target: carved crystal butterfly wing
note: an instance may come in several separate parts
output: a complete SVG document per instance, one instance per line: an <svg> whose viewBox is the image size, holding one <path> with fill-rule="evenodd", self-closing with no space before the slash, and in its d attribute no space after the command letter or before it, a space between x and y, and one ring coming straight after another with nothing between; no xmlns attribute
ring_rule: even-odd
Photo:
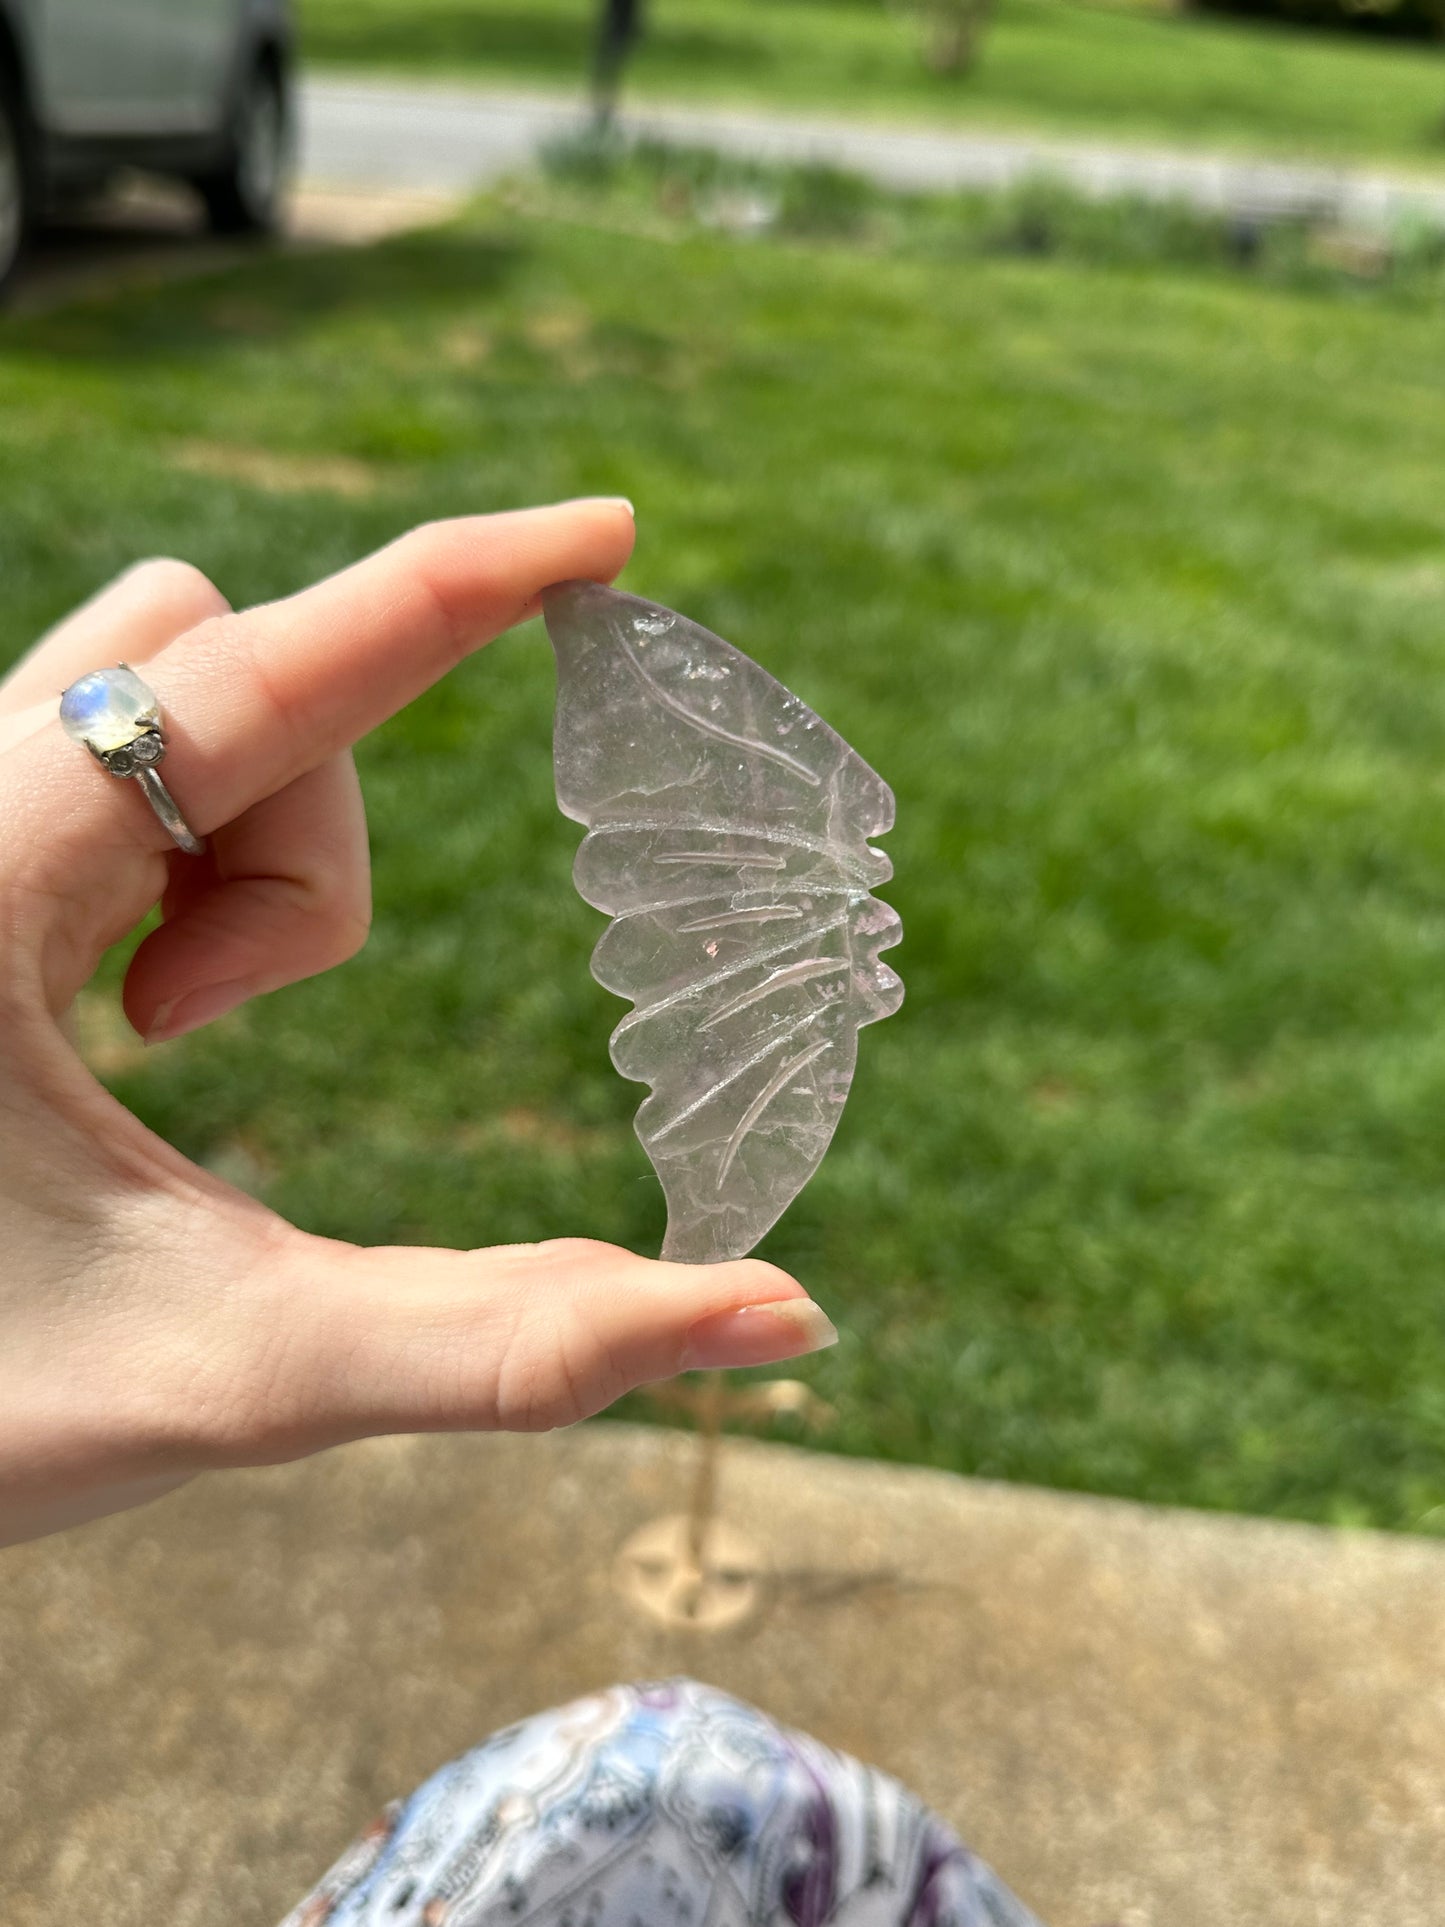
<svg viewBox="0 0 1445 1927"><path fill-rule="evenodd" d="M664 1257L700 1263L745 1256L815 1171L834 1132L855 1069L858 1029L898 1009L903 985L878 954L901 938L898 916L869 893L891 875L891 864L867 842L893 825L892 792L835 731L741 651L671 610L595 584L569 583L547 592L546 620L559 665L554 767L560 809L588 827L573 873L581 896L614 919L593 953L596 980L636 1006L612 1035L612 1060L623 1076L652 1086L635 1124L669 1203Z"/></svg>

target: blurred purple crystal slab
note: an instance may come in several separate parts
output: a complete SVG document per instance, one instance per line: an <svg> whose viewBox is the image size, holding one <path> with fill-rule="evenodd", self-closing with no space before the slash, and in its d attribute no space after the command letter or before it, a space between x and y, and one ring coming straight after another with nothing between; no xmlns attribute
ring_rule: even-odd
<svg viewBox="0 0 1445 1927"><path fill-rule="evenodd" d="M668 1200L665 1258L710 1263L747 1255L817 1169L841 1114L855 1069L858 1030L899 1008L903 984L879 956L902 937L898 916L870 892L892 875L890 861L868 842L893 826L895 798L886 784L832 728L741 651L675 612L594 583L564 583L545 594L546 623L559 662L554 771L560 809L588 828L573 873L581 896L614 920L595 948L592 970L600 984L635 1004L612 1036L612 1059L621 1075L652 1087L635 1124Z"/></svg>

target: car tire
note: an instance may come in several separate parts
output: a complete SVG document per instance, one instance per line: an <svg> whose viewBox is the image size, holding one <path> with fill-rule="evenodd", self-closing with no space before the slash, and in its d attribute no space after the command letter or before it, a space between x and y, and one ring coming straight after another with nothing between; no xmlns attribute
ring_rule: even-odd
<svg viewBox="0 0 1445 1927"><path fill-rule="evenodd" d="M292 99L288 68L279 55L270 52L252 62L235 94L225 141L225 155L219 167L196 180L214 232L265 235L276 232L281 224L290 179L293 143Z"/></svg>
<svg viewBox="0 0 1445 1927"><path fill-rule="evenodd" d="M31 135L23 94L17 78L0 58L0 302L9 294L20 268L34 215L35 181Z"/></svg>

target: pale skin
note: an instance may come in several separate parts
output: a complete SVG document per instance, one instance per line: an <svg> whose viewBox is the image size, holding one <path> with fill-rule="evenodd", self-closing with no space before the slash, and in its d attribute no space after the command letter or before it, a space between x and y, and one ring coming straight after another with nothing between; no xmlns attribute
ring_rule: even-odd
<svg viewBox="0 0 1445 1927"><path fill-rule="evenodd" d="M358 1247L308 1234L191 1163L149 1131L94 1080L70 1044L65 1017L105 951L160 903L165 920L137 949L124 984L124 1013L148 1042L166 1042L251 999L344 963L363 945L372 915L366 825L351 745L488 640L537 611L540 590L564 578L613 579L631 553L635 525L625 502L594 500L429 525L295 598L236 614L198 571L173 560L139 564L48 634L0 685L0 1545L149 1500L202 1472L290 1460L363 1435L426 1430L544 1429L581 1419L637 1385L691 1367L768 1363L818 1348L837 1336L823 1313L787 1274L757 1260L703 1267L660 1264L581 1237L469 1251ZM209 850L199 859L179 855L135 786L109 777L58 726L58 693L77 676L124 659L158 692L170 736L164 776Z"/></svg>

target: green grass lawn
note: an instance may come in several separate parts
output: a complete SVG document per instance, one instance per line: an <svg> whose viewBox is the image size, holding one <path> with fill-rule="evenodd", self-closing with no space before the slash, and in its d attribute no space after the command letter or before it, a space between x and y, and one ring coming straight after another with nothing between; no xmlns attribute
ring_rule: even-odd
<svg viewBox="0 0 1445 1927"><path fill-rule="evenodd" d="M277 260L0 327L0 653L7 657L108 574L149 551L189 556L241 602L292 589L423 517L602 490L634 497L642 531L629 585L688 611L752 651L841 728L894 784L904 1011L864 1036L854 1096L823 1169L764 1247L830 1307L844 1339L803 1371L838 1410L834 1448L1155 1500L1410 1527L1445 1502L1445 493L1440 301L1266 285L1219 270L977 255L951 260L832 242L733 241L662 214L626 220L567 189L536 187L455 227L364 252ZM661 1198L629 1125L641 1092L610 1071L605 1040L623 1010L586 973L600 921L569 887L577 830L554 811L550 765L551 655L535 628L476 657L362 748L378 883L374 939L348 967L154 1053L126 1043L110 969L83 1012L91 1050L116 1089L165 1135L316 1230L362 1240L474 1243L580 1232L656 1249Z"/></svg>
<svg viewBox="0 0 1445 1927"><path fill-rule="evenodd" d="M1445 162L1445 50L1292 30L1188 14L1151 3L1110 5L1081 0L1001 0L978 68L962 80L932 75L921 58L920 26L908 10L876 0L652 0L648 33L635 63L632 83L639 94L766 102L809 110L923 118L955 124L1008 124L1107 137L1390 158L1425 167ZM588 72L593 0L302 0L303 45L318 61L539 83L575 84Z"/></svg>

